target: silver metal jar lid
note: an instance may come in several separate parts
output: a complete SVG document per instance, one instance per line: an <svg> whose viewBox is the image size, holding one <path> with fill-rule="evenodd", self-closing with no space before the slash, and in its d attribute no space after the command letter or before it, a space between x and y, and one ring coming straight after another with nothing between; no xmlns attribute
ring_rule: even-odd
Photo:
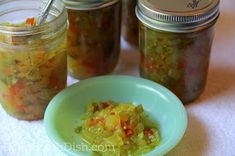
<svg viewBox="0 0 235 156"><path fill-rule="evenodd" d="M219 15L219 0L163 0L138 0L136 10L136 14L139 20L143 23L149 27L165 31L176 32L189 32L199 30L209 26L215 22Z"/></svg>
<svg viewBox="0 0 235 156"><path fill-rule="evenodd" d="M80 10L90 10L102 8L113 4L121 0L63 0L64 3L67 9Z"/></svg>

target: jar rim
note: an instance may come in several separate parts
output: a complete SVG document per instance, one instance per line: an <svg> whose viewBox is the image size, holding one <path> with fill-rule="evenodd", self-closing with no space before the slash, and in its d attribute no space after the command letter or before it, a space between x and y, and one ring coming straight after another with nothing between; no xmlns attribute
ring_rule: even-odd
<svg viewBox="0 0 235 156"><path fill-rule="evenodd" d="M67 24L67 18L65 18L63 17L67 17L67 13L66 8L65 8L63 3L58 1L56 2L60 2L56 4L61 6L58 6L63 8L60 11L58 8L54 3L53 6L51 10L56 9L55 11L58 13L53 13L52 15L56 15L52 19L40 25L32 26L33 27L25 26L7 26L0 23L0 33L12 35L17 36L22 36L33 35L37 34L46 33L56 28L52 27L56 25L59 29L59 27L63 27L64 24ZM2 3L11 3L11 1L3 1ZM35 1L39 1L37 0L32 0ZM18 1L20 0L16 0ZM51 14L51 12L49 13ZM64 20L62 19L64 18ZM1 4L1 1L0 3Z"/></svg>
<svg viewBox="0 0 235 156"><path fill-rule="evenodd" d="M163 9L155 8L145 3L149 0L138 0L136 8L136 15L139 20L144 24L154 29L157 29L165 31L174 32L188 32L200 30L205 28L215 23L215 22L219 16L220 12L219 11L219 6L220 0L212 0L211 3L206 6L205 6L200 9L194 9L186 11L169 11Z"/></svg>
<svg viewBox="0 0 235 156"><path fill-rule="evenodd" d="M65 6L67 9L76 10L94 10L106 7L116 3L120 1L121 0L88 0L90 1L84 0L61 0L64 2Z"/></svg>

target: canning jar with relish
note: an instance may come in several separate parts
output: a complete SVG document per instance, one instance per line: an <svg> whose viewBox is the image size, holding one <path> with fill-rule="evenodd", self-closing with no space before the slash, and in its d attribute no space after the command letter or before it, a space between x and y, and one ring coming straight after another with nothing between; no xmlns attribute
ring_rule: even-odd
<svg viewBox="0 0 235 156"><path fill-rule="evenodd" d="M70 0L64 0L65 5L68 10L69 25L68 36L68 43L67 47L68 51L68 73L73 77L79 79L83 79L99 75L103 75L111 73L115 67L117 63L119 58L120 48L120 32L121 10L121 4L120 0L80 0L76 1Z"/></svg>
<svg viewBox="0 0 235 156"><path fill-rule="evenodd" d="M206 81L213 36L214 36L214 26L219 15L219 0L179 0L176 4L175 0L155 1L157 0L139 0L136 10L136 14L139 20L139 30L140 66L140 75L145 78L155 81L165 86L175 93L184 103L190 102L197 98L203 92Z"/></svg>
<svg viewBox="0 0 235 156"><path fill-rule="evenodd" d="M7 113L16 118L24 120L37 120L43 118L44 112L50 100L60 91L66 86L67 72L66 45L67 19L67 13L63 3L59 1L55 1L53 6L45 23L38 25L35 17L40 13L40 9L43 5L41 0L5 0L0 2L0 103Z"/></svg>
<svg viewBox="0 0 235 156"><path fill-rule="evenodd" d="M135 9L137 2L137 0L122 0L122 35L123 37L128 43L134 47L138 47L138 20L135 14Z"/></svg>

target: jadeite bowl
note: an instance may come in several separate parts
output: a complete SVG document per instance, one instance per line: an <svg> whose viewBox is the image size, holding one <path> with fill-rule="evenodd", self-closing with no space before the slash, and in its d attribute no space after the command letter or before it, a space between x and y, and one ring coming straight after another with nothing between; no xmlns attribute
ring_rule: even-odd
<svg viewBox="0 0 235 156"><path fill-rule="evenodd" d="M185 132L187 125L187 114L180 100L170 91L164 87L154 82L140 78L128 76L101 76L81 81L67 88L54 97L46 109L44 121L47 133L49 137L61 150L69 155L78 156L88 156L92 155L81 142L79 137L76 133L75 130L79 123L88 103L92 101L99 100L103 101L112 100L118 102L133 102L136 104L142 104L144 108L153 120L154 120L158 123L161 136L161 144L150 152L145 154L144 156L161 156L165 154L175 147L177 143L179 143Z"/></svg>

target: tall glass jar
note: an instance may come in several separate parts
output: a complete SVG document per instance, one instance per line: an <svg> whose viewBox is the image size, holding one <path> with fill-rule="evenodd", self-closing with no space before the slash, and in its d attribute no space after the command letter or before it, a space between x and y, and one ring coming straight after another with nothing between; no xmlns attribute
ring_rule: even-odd
<svg viewBox="0 0 235 156"><path fill-rule="evenodd" d="M28 26L25 22L27 18L36 17L38 14L42 5L42 0L5 0L0 2L0 102L7 113L16 118L26 120L35 120L43 118L44 112L50 100L60 91L66 86L67 70L66 47L67 17L66 10L62 2L56 0L50 13L46 23L38 26Z"/></svg>
<svg viewBox="0 0 235 156"><path fill-rule="evenodd" d="M145 78L155 81L165 86L171 90L185 103L187 103L197 98L201 94L204 89L207 75L210 54L214 32L214 25L219 15L219 0L212 0L190 1L181 0L177 2L177 5L168 5L176 2L173 0L160 1L150 0L139 0L136 12L139 20L140 42L140 75Z"/></svg>
<svg viewBox="0 0 235 156"><path fill-rule="evenodd" d="M76 1L68 0L63 0L68 10L69 21L68 42L68 70L69 74L75 78L79 79L83 79L94 76L107 74L113 71L118 61L120 50L120 24L121 4L120 0L92 0L88 1L80 0Z"/></svg>
<svg viewBox="0 0 235 156"><path fill-rule="evenodd" d="M122 34L124 38L128 43L134 47L138 47L138 20L135 14L135 9L137 2L137 0L122 0Z"/></svg>

